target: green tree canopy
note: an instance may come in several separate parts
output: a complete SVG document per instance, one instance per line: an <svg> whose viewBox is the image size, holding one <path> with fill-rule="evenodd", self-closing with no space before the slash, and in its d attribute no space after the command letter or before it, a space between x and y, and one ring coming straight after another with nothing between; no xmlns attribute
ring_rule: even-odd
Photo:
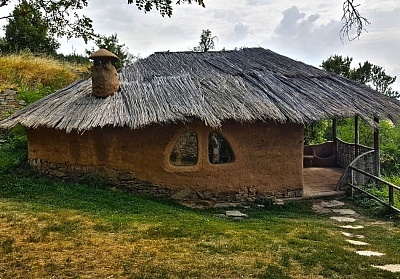
<svg viewBox="0 0 400 279"><path fill-rule="evenodd" d="M343 57L338 55L334 55L330 57L325 61L323 61L321 67L330 72L332 72L350 79L350 71L351 63L353 59L349 57Z"/></svg>
<svg viewBox="0 0 400 279"><path fill-rule="evenodd" d="M121 67L129 64L135 61L136 59L129 51L127 47L125 47L125 44L120 44L116 33L109 36L107 36L103 35L98 37L95 41L95 43L98 49L106 49L111 52L118 56L119 60L113 63L114 65L117 69ZM90 56L91 54L97 50L97 49L92 48L91 50L86 50L86 54Z"/></svg>
<svg viewBox="0 0 400 279"><path fill-rule="evenodd" d="M329 71L340 75L347 78L355 80L359 82L367 85L379 92L394 98L400 98L400 93L392 90L391 85L396 81L396 77L389 76L382 67L373 64L367 61L363 63L359 63L357 68L351 68L351 63L353 59L349 57L343 57L339 55L331 55L327 60L322 62L321 67Z"/></svg>
<svg viewBox="0 0 400 279"><path fill-rule="evenodd" d="M206 52L210 50L215 48L215 44L214 42L217 38L217 36L212 36L211 31L208 29L204 29L206 30L202 30L202 35L201 33L199 45L193 48L193 51L198 52Z"/></svg>
<svg viewBox="0 0 400 279"><path fill-rule="evenodd" d="M12 11L13 17L8 19L8 24L4 26L5 35L1 49L3 52L17 52L23 50L29 50L34 53L55 54L60 45L49 33L49 29L47 24L39 10L35 10L34 7L25 1L23 1Z"/></svg>

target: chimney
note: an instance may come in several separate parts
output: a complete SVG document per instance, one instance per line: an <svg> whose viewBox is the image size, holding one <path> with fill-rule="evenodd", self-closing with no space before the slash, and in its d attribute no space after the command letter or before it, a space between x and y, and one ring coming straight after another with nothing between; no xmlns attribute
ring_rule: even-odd
<svg viewBox="0 0 400 279"><path fill-rule="evenodd" d="M112 61L115 61L119 59L116 55L105 49L100 49L92 54L89 58L93 60L94 64L92 70L92 93L94 96L104 98L112 95L119 90L118 78L116 68L112 65Z"/></svg>

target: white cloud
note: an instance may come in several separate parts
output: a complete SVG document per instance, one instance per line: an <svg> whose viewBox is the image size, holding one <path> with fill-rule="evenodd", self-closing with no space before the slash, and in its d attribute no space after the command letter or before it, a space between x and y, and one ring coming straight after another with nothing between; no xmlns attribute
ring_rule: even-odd
<svg viewBox="0 0 400 279"><path fill-rule="evenodd" d="M243 23L236 23L234 27L234 34L235 40L241 40L245 38L249 33L249 26Z"/></svg>
<svg viewBox="0 0 400 279"><path fill-rule="evenodd" d="M341 42L339 39L339 31L341 26L340 22L332 20L325 24L317 22L321 15L315 13L308 15L304 12L302 12L295 6L292 7L282 12L283 17L275 29L274 34L264 41L263 40L262 45L267 45L272 47L276 51L293 58L305 61L311 61L312 64L319 64L328 55L332 54L337 48L341 46Z"/></svg>
<svg viewBox="0 0 400 279"><path fill-rule="evenodd" d="M400 6L400 4L398 0L378 0L380 1L374 0L365 0L365 8L364 5L360 6L368 10L379 11L393 11L399 8Z"/></svg>

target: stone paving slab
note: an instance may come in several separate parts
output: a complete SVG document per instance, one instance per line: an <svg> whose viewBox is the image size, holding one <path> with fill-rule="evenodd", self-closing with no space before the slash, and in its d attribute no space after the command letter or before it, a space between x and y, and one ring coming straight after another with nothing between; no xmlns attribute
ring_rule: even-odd
<svg viewBox="0 0 400 279"><path fill-rule="evenodd" d="M360 239L365 237L362 235L355 235L350 233L344 232L342 232L343 235L347 237L355 238L359 238Z"/></svg>
<svg viewBox="0 0 400 279"><path fill-rule="evenodd" d="M380 257L386 255L383 253L371 251L356 251L357 254L365 256L375 256Z"/></svg>
<svg viewBox="0 0 400 279"><path fill-rule="evenodd" d="M346 205L342 201L332 200L313 204L313 210L318 213L323 214L327 214L332 213L337 214L342 216L331 216L330 219L340 222L345 222L352 223L356 221L356 219L349 216L355 217L359 215L354 210L346 208L336 208ZM391 264L387 265L380 266L376 265L372 265L372 267L392 272L400 272L400 264ZM359 255L371 257L381 257L385 255L384 253L374 251L365 250L361 251L354 251ZM370 243L351 239L346 239L346 243L347 242L353 245L360 246L366 246ZM360 234L354 234L342 231L341 233L345 236L349 238L356 238L361 239L366 238ZM365 228L361 225L341 225L340 228L347 229L356 230Z"/></svg>
<svg viewBox="0 0 400 279"><path fill-rule="evenodd" d="M368 243L360 241L353 240L347 239L346 241L354 245L363 246L369 245Z"/></svg>
<svg viewBox="0 0 400 279"><path fill-rule="evenodd" d="M357 214L354 210L348 209L335 209L331 210L335 213L337 213L343 215L357 215Z"/></svg>
<svg viewBox="0 0 400 279"><path fill-rule="evenodd" d="M340 201L334 200L330 200L332 201L325 201L321 202L321 205L326 208L331 208L343 206L345 205L345 203Z"/></svg>
<svg viewBox="0 0 400 279"><path fill-rule="evenodd" d="M343 225L345 226L340 226L340 228L351 229L355 229L353 230L360 229L364 228L364 226L358 225L355 226L351 225Z"/></svg>
<svg viewBox="0 0 400 279"><path fill-rule="evenodd" d="M349 222L351 223L356 221L356 219L354 218L347 217L337 216L333 216L329 218L337 221L340 222Z"/></svg>
<svg viewBox="0 0 400 279"><path fill-rule="evenodd" d="M234 218L243 217L247 217L247 214L245 214L237 210L229 210L231 211L226 211L226 216L231 217L236 217Z"/></svg>
<svg viewBox="0 0 400 279"><path fill-rule="evenodd" d="M312 209L316 212L320 214L327 214L332 213L332 210L330 208L326 208L320 204L313 204Z"/></svg>
<svg viewBox="0 0 400 279"><path fill-rule="evenodd" d="M373 267L385 270L392 272L400 272L400 264L390 264L382 266L378 266L372 265L372 267Z"/></svg>

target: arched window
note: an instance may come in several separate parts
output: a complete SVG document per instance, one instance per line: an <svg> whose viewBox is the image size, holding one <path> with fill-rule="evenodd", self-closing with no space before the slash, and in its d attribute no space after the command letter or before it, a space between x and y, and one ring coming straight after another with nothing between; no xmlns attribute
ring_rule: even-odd
<svg viewBox="0 0 400 279"><path fill-rule="evenodd" d="M169 161L172 165L177 166L192 166L197 164L198 158L198 142L196 133L192 130L188 130L181 135L175 144L170 155Z"/></svg>
<svg viewBox="0 0 400 279"><path fill-rule="evenodd" d="M208 151L209 159L210 163L215 164L219 164L233 162L234 160L234 155L227 141L222 137L218 134L212 131L209 135L209 140Z"/></svg>

